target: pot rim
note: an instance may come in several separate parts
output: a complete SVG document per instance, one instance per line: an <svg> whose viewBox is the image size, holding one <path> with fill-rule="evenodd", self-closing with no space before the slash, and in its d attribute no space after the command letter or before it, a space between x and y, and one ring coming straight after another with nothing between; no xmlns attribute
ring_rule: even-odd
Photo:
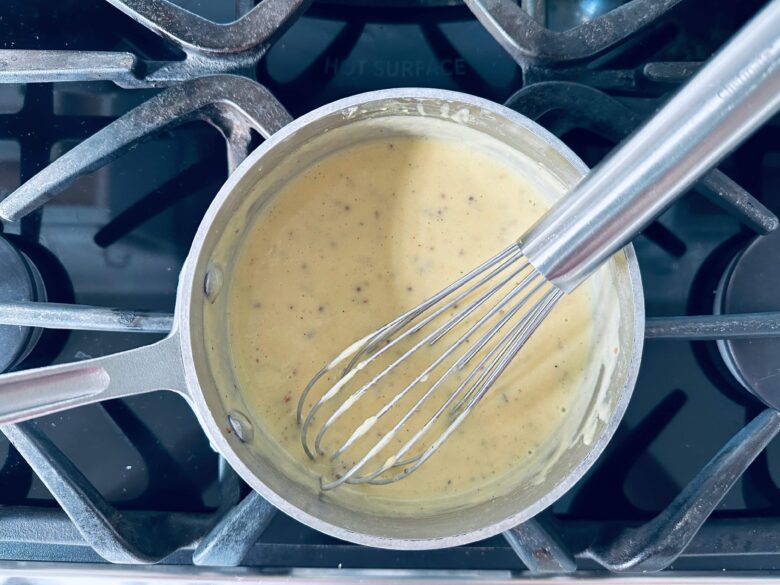
<svg viewBox="0 0 780 585"><path fill-rule="evenodd" d="M278 131L252 152L229 177L210 205L198 229L181 273L176 310L184 373L189 397L196 414L212 444L247 483L274 506L293 518L317 530L340 539L367 546L403 550L421 550L443 548L465 544L490 537L509 529L531 518L557 500L582 477L600 455L613 435L625 412L637 378L644 337L644 300L639 268L633 246L629 244L622 251L626 258L631 293L634 300L634 336L627 376L612 417L587 453L561 482L535 503L496 523L456 535L431 539L409 539L380 536L356 532L328 522L297 507L266 485L248 466L230 444L223 432L223 427L208 407L196 371L191 324L194 291L202 292L202 284L194 281L206 239L219 212L238 184L270 150L306 126L325 116L360 106L370 102L398 99L410 99L456 101L497 114L522 127L541 138L583 175L589 171L588 167L559 139L537 123L503 105L465 93L429 88L397 88L362 93L329 103L298 118Z"/></svg>

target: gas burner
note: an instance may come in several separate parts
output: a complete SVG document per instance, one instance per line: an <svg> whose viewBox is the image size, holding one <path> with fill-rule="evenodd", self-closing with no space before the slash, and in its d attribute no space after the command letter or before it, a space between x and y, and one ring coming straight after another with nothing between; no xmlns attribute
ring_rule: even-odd
<svg viewBox="0 0 780 585"><path fill-rule="evenodd" d="M774 231L768 235L755 238L737 255L727 268L720 282L715 299L714 312L722 314L742 313L746 314L775 312L780 310L780 296L776 293L780 287L780 272L776 269L780 255L780 231ZM720 340L716 343L727 368L745 388L771 407L780 408L780 337Z"/></svg>
<svg viewBox="0 0 780 585"><path fill-rule="evenodd" d="M0 274L4 275L0 281L0 302L17 301L33 302L46 300L46 293L42 277L40 273L28 256L11 244L8 239L0 236ZM6 371L21 362L32 350L40 337L41 330L37 328L17 326L0 326L0 371Z"/></svg>

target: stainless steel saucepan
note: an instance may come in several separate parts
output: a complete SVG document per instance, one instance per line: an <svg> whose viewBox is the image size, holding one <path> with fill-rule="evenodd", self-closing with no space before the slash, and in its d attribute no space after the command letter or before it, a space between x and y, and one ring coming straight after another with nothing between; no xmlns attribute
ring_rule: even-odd
<svg viewBox="0 0 780 585"><path fill-rule="evenodd" d="M612 307L619 320L616 343L621 347L615 365L596 382L593 397L569 415L587 438L564 444L553 450L544 472L491 499L446 512L401 517L393 513L358 509L319 492L314 482L302 481L272 446L261 425L254 420L233 377L227 339L226 301L234 258L255 215L283 183L324 155L349 144L402 130L383 122L406 117L424 117L463 127L501 145L524 161L529 173L561 195L575 185L589 169L561 142L534 122L502 106L469 95L430 89L397 89L358 95L320 108L291 123L260 146L234 172L213 201L198 230L180 276L174 327L167 339L145 347L113 355L0 376L0 423L17 422L86 404L158 390L176 391L190 403L212 444L248 484L279 509L311 527L343 539L371 546L402 549L421 549L447 547L482 539L513 527L547 507L580 479L604 448L621 419L634 386L643 342L644 308L639 272L633 250L629 245L608 262L606 278L614 293ZM424 125L410 125L403 132L425 132Z"/></svg>

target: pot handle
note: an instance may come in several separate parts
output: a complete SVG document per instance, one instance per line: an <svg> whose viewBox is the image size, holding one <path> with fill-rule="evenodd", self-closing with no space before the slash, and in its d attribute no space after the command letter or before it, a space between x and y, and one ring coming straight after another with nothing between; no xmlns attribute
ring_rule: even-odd
<svg viewBox="0 0 780 585"><path fill-rule="evenodd" d="M156 390L170 390L187 396L178 332L174 332L166 338L153 344L123 352L77 362L50 366L0 375L0 424L16 423L79 406L116 398L140 394Z"/></svg>

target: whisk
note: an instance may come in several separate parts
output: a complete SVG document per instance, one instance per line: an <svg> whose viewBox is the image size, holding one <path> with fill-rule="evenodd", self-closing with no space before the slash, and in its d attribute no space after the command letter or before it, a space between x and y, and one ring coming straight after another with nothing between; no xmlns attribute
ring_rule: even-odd
<svg viewBox="0 0 780 585"><path fill-rule="evenodd" d="M643 126L588 175L517 241L427 300L350 346L315 375L301 394L297 410L303 448L311 458L327 457L334 462L350 459L332 479L322 479L322 489L329 490L345 483L389 484L408 476L425 463L466 419L564 295L572 291L719 160L780 108L780 0L774 0L736 35L713 59ZM324 449L324 439L366 393L381 391L384 382L422 348L438 348L431 362L354 429L350 427L334 449ZM420 415L422 406L439 392L445 392L443 403L425 420L410 428ZM314 388L326 389L305 413ZM394 440L401 446L386 451ZM408 402L413 403L405 410L397 410ZM391 411L398 418L388 422Z"/></svg>

